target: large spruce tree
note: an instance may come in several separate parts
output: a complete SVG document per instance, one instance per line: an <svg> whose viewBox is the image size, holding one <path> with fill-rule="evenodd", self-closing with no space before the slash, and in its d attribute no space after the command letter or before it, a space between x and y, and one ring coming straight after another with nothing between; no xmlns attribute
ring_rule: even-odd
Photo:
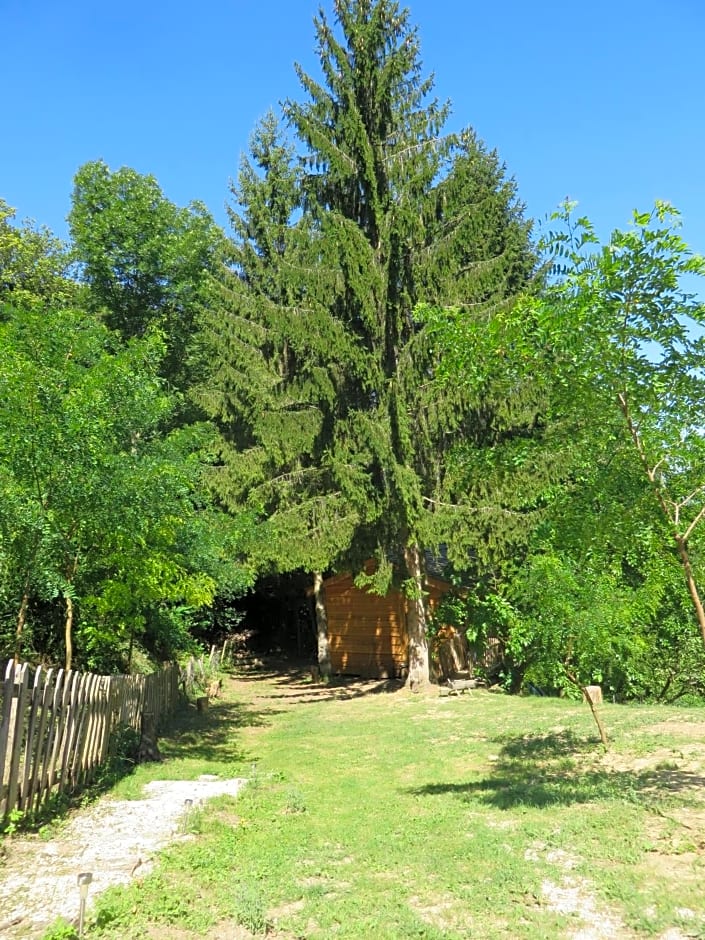
<svg viewBox="0 0 705 940"><path fill-rule="evenodd" d="M462 305L471 316L490 317L531 279L534 263L528 226L496 154L487 152L470 130L457 136L442 133L449 108L430 98L433 80L422 77L418 36L406 13L390 0L335 0L335 24L322 13L315 20L321 75L317 80L296 67L307 100L284 103L284 117L296 136L296 148L287 149L271 117L262 124L254 137L251 162L243 162L232 220L235 233L231 270L223 285L223 304L208 324L217 364L200 397L224 429L223 462L216 483L224 500L236 506L247 500L261 510L270 530L269 561L280 569L359 565L374 553L379 563L371 588L385 591L393 574L403 583L409 599L409 681L413 686L427 681L429 672L424 597L423 548L446 539L434 523L439 494L444 491L447 450L460 438L479 434L476 391L438 394L433 380L436 364L432 341L416 311L421 303ZM489 427L487 402L482 409L483 428Z"/></svg>

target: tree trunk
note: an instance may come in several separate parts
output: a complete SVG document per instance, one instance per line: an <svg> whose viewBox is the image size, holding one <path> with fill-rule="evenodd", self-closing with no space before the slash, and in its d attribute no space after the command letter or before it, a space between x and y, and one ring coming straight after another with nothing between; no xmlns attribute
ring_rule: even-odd
<svg viewBox="0 0 705 940"><path fill-rule="evenodd" d="M323 586L323 578L321 572L315 572L313 576L314 580L314 592L317 635L317 651L320 674L324 679L330 678L332 670L330 655L327 614L325 603L325 596Z"/></svg>
<svg viewBox="0 0 705 940"><path fill-rule="evenodd" d="M149 710L145 710L142 715L141 724L141 734L138 755L138 762L141 763L153 761L161 761L162 759L158 746L157 735L157 724L155 714Z"/></svg>
<svg viewBox="0 0 705 940"><path fill-rule="evenodd" d="M14 658L16 664L19 663L20 658L23 634L24 627L26 623L26 619L29 601L29 575L26 580L25 586L18 614L16 627L15 650Z"/></svg>
<svg viewBox="0 0 705 940"><path fill-rule="evenodd" d="M695 610L703 642L705 642L705 613L691 566L689 555L685 541L681 536L675 534L675 539L685 575L688 588Z"/></svg>
<svg viewBox="0 0 705 940"><path fill-rule="evenodd" d="M132 661L133 657L134 641L135 629L134 622L131 622L129 638L128 654L127 661L127 672L130 673L132 672Z"/></svg>
<svg viewBox="0 0 705 940"><path fill-rule="evenodd" d="M65 645L66 652L65 669L67 672L71 669L73 649L72 646L72 633L74 610L72 598L66 595Z"/></svg>
<svg viewBox="0 0 705 940"><path fill-rule="evenodd" d="M408 655L409 672L406 686L416 692L430 682L429 662L429 652L427 638L427 622L423 591L423 581L420 548L416 545L404 548L404 556L409 576L414 585L413 596L408 599L407 626L409 650Z"/></svg>

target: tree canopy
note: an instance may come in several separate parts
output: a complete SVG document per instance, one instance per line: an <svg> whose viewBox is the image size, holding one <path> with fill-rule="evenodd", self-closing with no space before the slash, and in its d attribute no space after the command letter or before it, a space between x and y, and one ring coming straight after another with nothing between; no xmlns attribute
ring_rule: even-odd
<svg viewBox="0 0 705 940"><path fill-rule="evenodd" d="M700 688L689 663L693 656L683 602L676 589L679 565L702 636L704 619L698 583L703 561L698 539L703 515L703 334L705 307L683 284L705 273L705 261L691 252L678 233L678 214L671 206L659 202L651 213L635 213L630 230L616 230L602 246L587 218L575 219L570 205L557 213L543 243L552 279L541 293L525 297L481 331L458 310L432 310L429 319L444 353L445 381L479 381L473 363L499 357L503 384L527 374L537 378L544 391L544 421L553 428L554 450L560 470L534 527L524 557L518 557L504 579L480 591L478 612L494 595L510 603L513 613L503 618L484 617L485 623L508 640L515 664L545 678L554 669L549 687L561 686L557 674L583 676L582 682L605 681L618 693L669 694L675 689ZM679 649L684 652L683 669L671 671L655 669L657 658L672 662ZM503 459L501 453L493 455L492 473Z"/></svg>
<svg viewBox="0 0 705 940"><path fill-rule="evenodd" d="M188 350L207 287L208 277L218 259L222 235L205 207L198 202L181 209L166 198L154 177L140 174L127 167L112 171L102 160L85 164L76 173L69 221L75 259L79 262L80 277L91 288L85 299L90 310L100 313L109 328L116 331L126 340L144 335L149 329L160 328L165 338L166 348L161 373L183 391L187 383Z"/></svg>
<svg viewBox="0 0 705 940"><path fill-rule="evenodd" d="M214 435L207 425L174 426L173 417L180 404L162 376L166 345L161 330L146 328L143 336L125 339L95 316L89 291L70 279L70 251L43 229L10 225L11 213L5 209L0 229L2 264L0 299L0 432L3 442L0 464L0 642L7 653L37 655L100 668L125 667L137 647L160 659L188 643L189 616L211 603L217 590L243 591L251 582L250 570L242 561L242 540L248 525L246 518L230 519L213 508L203 478Z"/></svg>

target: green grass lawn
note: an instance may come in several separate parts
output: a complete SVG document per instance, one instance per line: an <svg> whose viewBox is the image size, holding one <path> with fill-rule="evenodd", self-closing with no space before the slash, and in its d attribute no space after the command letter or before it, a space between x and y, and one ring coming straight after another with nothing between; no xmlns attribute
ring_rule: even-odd
<svg viewBox="0 0 705 940"><path fill-rule="evenodd" d="M161 745L166 762L141 768L117 787L117 796L133 795L147 779L195 776L205 772L251 779L240 798L218 798L184 822L194 837L168 847L155 870L128 889L112 889L98 900L87 936L157 938L270 936L284 938L435 938L705 937L705 710L604 705L603 714L614 744L605 755L586 706L562 700L508 697L479 691L455 697L417 696L404 691L374 693L366 685L316 690L304 676L293 674L247 675L226 683L225 697L204 716L191 712Z"/></svg>

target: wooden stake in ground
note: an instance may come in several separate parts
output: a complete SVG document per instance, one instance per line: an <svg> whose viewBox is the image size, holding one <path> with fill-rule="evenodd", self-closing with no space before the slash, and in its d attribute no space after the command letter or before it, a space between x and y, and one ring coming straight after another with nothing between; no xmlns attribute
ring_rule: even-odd
<svg viewBox="0 0 705 940"><path fill-rule="evenodd" d="M582 693L585 700L589 706L598 730L603 747L608 751L609 743L607 734L596 706L602 703L602 692L601 687L593 685L587 686L580 683L575 675L566 669L566 674L568 678Z"/></svg>

